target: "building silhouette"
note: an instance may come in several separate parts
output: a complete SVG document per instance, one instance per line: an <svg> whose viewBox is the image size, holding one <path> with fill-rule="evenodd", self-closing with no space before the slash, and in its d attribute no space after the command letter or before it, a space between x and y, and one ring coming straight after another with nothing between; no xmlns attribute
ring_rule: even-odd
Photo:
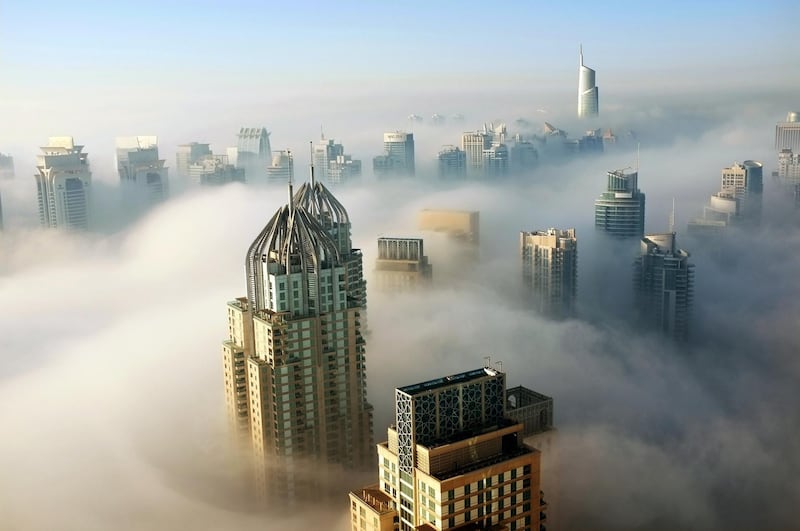
<svg viewBox="0 0 800 531"><path fill-rule="evenodd" d="M630 171L626 169L607 171L607 189L595 202L595 228L615 237L641 237L644 233L645 209L645 194L638 189L638 171Z"/></svg>
<svg viewBox="0 0 800 531"><path fill-rule="evenodd" d="M578 118L595 117L599 115L599 89L596 85L595 77L595 71L584 64L583 54L581 45L579 52L579 76L578 99Z"/></svg>
<svg viewBox="0 0 800 531"><path fill-rule="evenodd" d="M380 237L378 241L378 257L375 263L375 286L380 291L389 292L408 291L431 285L433 267L424 254L424 247L422 238L396 238Z"/></svg>
<svg viewBox="0 0 800 531"><path fill-rule="evenodd" d="M74 144L73 137L66 136L62 137L50 137L48 145L40 148L42 153L37 156L37 169L36 180L40 222L42 226L52 228L61 228L73 230L87 230L90 225L90 191L92 178L87 154L83 152L83 146Z"/></svg>
<svg viewBox="0 0 800 531"><path fill-rule="evenodd" d="M445 145L438 154L437 158L438 164L438 175L441 180L461 180L465 179L467 173L466 158L466 154L463 150L451 145Z"/></svg>
<svg viewBox="0 0 800 531"><path fill-rule="evenodd" d="M210 144L206 143L190 142L192 143L178 145L176 155L176 170L178 174L183 177L188 177L190 165L195 164L212 155L210 148Z"/></svg>
<svg viewBox="0 0 800 531"><path fill-rule="evenodd" d="M270 163L272 155L269 138L270 134L264 127L257 128L242 127L238 133L236 150L237 154L235 164L237 168L243 168L247 177L254 183L262 182L266 176L267 168Z"/></svg>
<svg viewBox="0 0 800 531"><path fill-rule="evenodd" d="M245 183L245 170L237 167L230 163L227 155L208 154L196 161L191 163L188 168L188 175L191 183L204 186L217 186L235 182Z"/></svg>
<svg viewBox="0 0 800 531"><path fill-rule="evenodd" d="M366 302L360 250L352 249L350 221L344 208L323 185L313 179L294 193L289 185L289 203L278 210L250 246L246 254L247 295L228 303L229 338L222 344L226 403L232 432L241 449L252 456L256 494L283 506L324 499L326 485L337 484L348 470L364 468L375 459L371 433L372 409L366 397L365 347L362 324Z"/></svg>
<svg viewBox="0 0 800 531"><path fill-rule="evenodd" d="M796 153L800 153L800 112L796 111L792 111L787 114L787 118L784 122L780 122L776 125L775 148L778 153L785 149L789 149Z"/></svg>
<svg viewBox="0 0 800 531"><path fill-rule="evenodd" d="M290 150L274 151L273 153L271 163L266 169L267 182L271 184L282 184L284 185L290 181L294 174L293 156Z"/></svg>
<svg viewBox="0 0 800 531"><path fill-rule="evenodd" d="M483 151L483 162L484 178L488 180L493 180L507 177L509 173L509 150L505 144L493 144L491 147Z"/></svg>
<svg viewBox="0 0 800 531"><path fill-rule="evenodd" d="M566 317L574 315L577 289L577 241L575 229L561 230L552 228L545 231L520 232L520 253L522 261L522 270L523 282L530 294L534 306L543 314L553 317Z"/></svg>
<svg viewBox="0 0 800 531"><path fill-rule="evenodd" d="M10 179L14 178L15 174L14 169L14 160L12 156L0 153L0 180Z"/></svg>
<svg viewBox="0 0 800 531"><path fill-rule="evenodd" d="M384 153L378 156L373 158L373 170L375 175L380 178L392 177L411 176L415 176L415 153L413 133L407 133L400 131L384 133Z"/></svg>
<svg viewBox="0 0 800 531"><path fill-rule="evenodd" d="M721 169L721 193L735 196L739 201L740 214L744 221L751 223L757 223L761 218L763 183L763 165L758 161L747 160L742 163L735 162L732 166Z"/></svg>
<svg viewBox="0 0 800 531"><path fill-rule="evenodd" d="M643 324L679 341L688 340L689 334L693 296L694 278L693 265L688 262L689 255L687 251L677 248L675 232L660 234L650 234L641 239L640 254L635 263L634 270L634 289L636 306Z"/></svg>
<svg viewBox="0 0 800 531"><path fill-rule="evenodd" d="M350 493L351 528L377 531L402 530L493 529L538 530L546 518L546 506L540 486L540 452L522 442L527 426L507 415L506 374L491 368L478 369L395 389L395 423L389 427L387 441L378 444L378 483Z"/></svg>
<svg viewBox="0 0 800 531"><path fill-rule="evenodd" d="M687 227L687 231L690 235L703 237L708 236L718 237L724 234L727 228L736 225L740 222L740 200L733 193L727 192L721 192L712 195L708 203L704 208L703 213L701 217L691 219L688 223Z"/></svg>
<svg viewBox="0 0 800 531"><path fill-rule="evenodd" d="M165 160L159 158L157 136L135 136L133 137L117 137L116 142L116 163L122 189L126 203L144 207L163 201L168 197L169 189L168 168L165 167Z"/></svg>

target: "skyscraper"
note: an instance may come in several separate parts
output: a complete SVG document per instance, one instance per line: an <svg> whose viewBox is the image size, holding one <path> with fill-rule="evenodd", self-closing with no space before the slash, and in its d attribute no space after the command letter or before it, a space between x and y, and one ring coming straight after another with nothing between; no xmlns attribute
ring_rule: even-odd
<svg viewBox="0 0 800 531"><path fill-rule="evenodd" d="M491 147L483 151L483 165L484 177L488 180L492 180L507 177L509 172L509 151L505 144L493 144Z"/></svg>
<svg viewBox="0 0 800 531"><path fill-rule="evenodd" d="M415 176L415 154L413 133L406 133L401 131L384 133L384 154L373 158L373 170L376 176L380 177L403 176Z"/></svg>
<svg viewBox="0 0 800 531"><path fill-rule="evenodd" d="M267 182L271 184L280 184L284 185L290 181L293 176L293 157L290 150L274 151L271 162L271 164L266 168Z"/></svg>
<svg viewBox="0 0 800 531"><path fill-rule="evenodd" d="M313 179L294 194L289 186L290 202L277 211L251 245L246 256L247 296L228 303L229 339L222 344L227 407L232 431L254 458L257 493L270 499L291 502L322 498L321 486L339 479L330 475L339 470L365 467L374 457L371 432L372 408L366 398L365 343L362 333L362 316L366 302L360 251L351 248L350 221L344 208L325 187Z"/></svg>
<svg viewBox="0 0 800 531"><path fill-rule="evenodd" d="M486 131L485 125L483 131L468 132L462 133L461 148L465 154L467 169L467 173L471 175L482 175L483 169L483 152L491 147L492 141L491 135Z"/></svg>
<svg viewBox="0 0 800 531"><path fill-rule="evenodd" d="M345 184L361 177L362 169L361 160L356 160L352 159L351 155L338 155L336 158L328 162L328 182L332 185L338 185Z"/></svg>
<svg viewBox="0 0 800 531"><path fill-rule="evenodd" d="M270 145L269 133L264 127L258 128L241 127L238 134L237 141L237 155L236 166L245 170L246 177L253 183L261 182L266 177L267 167L270 163L272 153Z"/></svg>
<svg viewBox="0 0 800 531"><path fill-rule="evenodd" d="M546 231L520 232L520 251L522 262L523 282L532 295L533 303L540 312L551 317L567 317L574 314L577 288L577 242L575 229L560 230L552 228Z"/></svg>
<svg viewBox="0 0 800 531"><path fill-rule="evenodd" d="M14 178L14 160L12 156L0 153L0 180L9 179Z"/></svg>
<svg viewBox="0 0 800 531"><path fill-rule="evenodd" d="M440 179L445 180L463 180L466 176L466 155L464 151L452 145L444 146L438 154L438 174Z"/></svg>
<svg viewBox="0 0 800 531"><path fill-rule="evenodd" d="M591 117L599 116L599 89L595 83L595 71L584 64L583 54L581 45L579 53L579 77L578 100L578 117L582 118Z"/></svg>
<svg viewBox="0 0 800 531"><path fill-rule="evenodd" d="M763 167L760 162L747 160L742 163L735 162L731 167L721 169L721 193L734 195L739 201L740 214L743 220L750 222L759 222L761 215L763 184Z"/></svg>
<svg viewBox="0 0 800 531"><path fill-rule="evenodd" d="M688 262L689 253L676 247L675 233L649 234L641 240L640 255L635 262L634 273L634 286L636 305L642 320L645 324L679 341L684 341L688 339L693 298L694 273L693 265Z"/></svg>
<svg viewBox="0 0 800 531"><path fill-rule="evenodd" d="M37 171L36 178L40 223L45 227L78 230L87 230L90 224L90 197L91 175L87 154L82 152L83 146L75 145L72 137L50 137L48 145L40 148L42 153L37 156Z"/></svg>
<svg viewBox="0 0 800 531"><path fill-rule="evenodd" d="M168 195L168 170L165 166L165 160L159 158L157 136L136 136L134 137L117 137L116 142L116 157L118 173L126 202L144 206L163 201Z"/></svg>
<svg viewBox="0 0 800 531"><path fill-rule="evenodd" d="M644 234L645 211L645 194L638 189L638 171L628 171L625 169L607 172L607 190L595 202L595 228L615 237L640 237Z"/></svg>
<svg viewBox="0 0 800 531"><path fill-rule="evenodd" d="M739 216L740 212L739 206L740 200L733 193L727 192L722 192L712 195L708 203L704 208L702 217L694 218L688 222L687 228L687 232L694 236L718 236L722 235L727 227L734 225L740 221Z"/></svg>
<svg viewBox="0 0 800 531"><path fill-rule="evenodd" d="M540 491L540 452L522 443L526 425L509 417L506 411L506 374L491 368L478 369L395 389L396 422L388 430L388 440L378 444L379 483L350 493L351 520L352 528L379 531L402 530L497 529L538 531L546 505Z"/></svg>
<svg viewBox="0 0 800 531"><path fill-rule="evenodd" d="M389 292L410 290L429 285L432 279L432 267L424 253L423 239L417 238L392 238L380 237L378 241L378 257L375 263L375 283L378 290Z"/></svg>
<svg viewBox="0 0 800 531"><path fill-rule="evenodd" d="M244 183L246 179L244 168L238 168L230 163L227 155L219 155L209 154L190 164L188 170L190 181L194 184L205 186L217 186L235 182L239 182Z"/></svg>
<svg viewBox="0 0 800 531"><path fill-rule="evenodd" d="M324 182L330 182L329 173L329 163L333 160L335 161L337 157L344 154L343 144L337 143L332 139L326 139L323 135L321 140L313 146L313 161L315 169L315 175L317 179L321 179Z"/></svg>
<svg viewBox="0 0 800 531"><path fill-rule="evenodd" d="M787 114L787 118L784 122L780 122L776 125L775 148L778 153L784 149L789 149L796 153L800 152L800 112L796 111L792 111Z"/></svg>
<svg viewBox="0 0 800 531"><path fill-rule="evenodd" d="M201 162L204 159L212 155L209 144L205 143L191 142L192 143L179 145L176 154L176 170L179 175L185 177L189 176L189 169L190 165Z"/></svg>

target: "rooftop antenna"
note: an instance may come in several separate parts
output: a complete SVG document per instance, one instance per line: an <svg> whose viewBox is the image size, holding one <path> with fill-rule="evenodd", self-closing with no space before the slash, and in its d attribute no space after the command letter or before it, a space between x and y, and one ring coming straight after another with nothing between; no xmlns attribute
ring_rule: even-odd
<svg viewBox="0 0 800 531"><path fill-rule="evenodd" d="M323 129L323 125L321 123L320 126L321 140L323 140L324 142L325 138Z"/></svg>
<svg viewBox="0 0 800 531"><path fill-rule="evenodd" d="M499 372L503 372L503 362L501 361L497 361L496 364L497 369Z"/></svg>
<svg viewBox="0 0 800 531"><path fill-rule="evenodd" d="M582 48L582 44L583 43L579 44L579 52L580 66L583 66L583 59Z"/></svg>
<svg viewBox="0 0 800 531"><path fill-rule="evenodd" d="M673 234L674 234L675 230L675 225L676 205L675 198L673 197L672 205L672 209L669 218L669 232Z"/></svg>
<svg viewBox="0 0 800 531"><path fill-rule="evenodd" d="M313 144L313 142L310 142L310 156L311 154L310 163L310 174L311 184L312 190L315 186L314 161Z"/></svg>
<svg viewBox="0 0 800 531"><path fill-rule="evenodd" d="M291 162L291 151L287 149L287 153L290 160L288 176L288 202L290 217L293 216L294 207L293 206L293 165Z"/></svg>
<svg viewBox="0 0 800 531"><path fill-rule="evenodd" d="M484 368L490 368L491 366L491 356L484 356L485 364L484 363Z"/></svg>
<svg viewBox="0 0 800 531"><path fill-rule="evenodd" d="M636 162L635 169L637 173L638 174L640 163L640 143L637 143L637 147Z"/></svg>

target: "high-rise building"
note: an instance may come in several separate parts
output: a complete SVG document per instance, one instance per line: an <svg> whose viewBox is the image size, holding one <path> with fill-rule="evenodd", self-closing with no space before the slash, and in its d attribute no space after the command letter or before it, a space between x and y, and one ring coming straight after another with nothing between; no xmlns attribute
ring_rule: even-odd
<svg viewBox="0 0 800 531"><path fill-rule="evenodd" d="M117 137L116 142L116 154L117 168L126 202L144 206L153 204L164 200L168 195L168 170L165 166L165 160L159 158L157 136L135 136L133 137Z"/></svg>
<svg viewBox="0 0 800 531"><path fill-rule="evenodd" d="M470 529L526 530L539 531L546 509L540 486L540 452L522 442L526 425L507 416L506 374L491 368L478 369L395 389L396 422L388 428L388 440L378 444L379 483L350 493L351 521L353 530L392 531Z"/></svg>
<svg viewBox="0 0 800 531"><path fill-rule="evenodd" d="M352 249L350 221L344 208L323 185L313 180L293 194L289 184L290 202L276 212L248 249L246 257L247 296L228 303L229 339L222 344L226 400L232 432L254 458L255 492L269 500L290 503L323 499L323 485L338 483L345 470L366 467L374 458L371 430L372 408L366 397L365 342L362 332L362 317L366 301L360 251Z"/></svg>
<svg viewBox="0 0 800 531"><path fill-rule="evenodd" d="M740 200L740 213L742 218L749 222L756 222L760 220L761 214L763 183L763 167L760 162L747 160L740 164L736 162L730 167L721 169L721 193L732 194Z"/></svg>
<svg viewBox="0 0 800 531"><path fill-rule="evenodd" d="M266 168L267 182L271 184L286 184L291 180L294 174L293 169L293 157L290 150L283 150L273 152L271 164Z"/></svg>
<svg viewBox="0 0 800 531"><path fill-rule="evenodd" d="M636 261L634 271L634 287L637 309L642 320L645 324L676 340L683 341L688 339L693 298L694 271L688 260L690 255L687 251L677 248L675 232L661 234L651 234L642 238L640 255Z"/></svg>
<svg viewBox="0 0 800 531"><path fill-rule="evenodd" d="M378 290L387 292L411 290L429 285L432 279L432 267L424 253L423 239L417 238L394 238L380 237L378 241L378 257L375 263L375 283Z"/></svg>
<svg viewBox="0 0 800 531"><path fill-rule="evenodd" d="M213 156L210 148L210 144L204 143L190 142L192 143L179 145L177 149L176 158L176 170L178 174L183 177L188 177L190 165L198 163L207 157Z"/></svg>
<svg viewBox="0 0 800 531"><path fill-rule="evenodd" d="M267 171L272 155L269 138L270 134L265 127L257 128L242 127L238 133L237 142L237 157L236 164L237 168L243 168L250 182L256 183L261 182L266 177Z"/></svg>
<svg viewBox="0 0 800 531"><path fill-rule="evenodd" d="M332 139L326 139L323 135L321 140L313 146L313 152L312 154L316 178L321 179L325 182L330 182L329 171L329 165L330 161L335 161L337 157L344 154L344 149L342 144L337 143Z"/></svg>
<svg viewBox="0 0 800 531"><path fill-rule="evenodd" d="M423 209L418 214L418 230L440 232L445 233L454 240L461 241L477 247L480 241L479 211L466 211L442 209Z"/></svg>
<svg viewBox="0 0 800 531"><path fill-rule="evenodd" d="M466 153L457 147L451 145L443 146L442 150L438 153L438 174L440 179L445 180L463 180L466 176Z"/></svg>
<svg viewBox="0 0 800 531"><path fill-rule="evenodd" d="M507 177L509 172L509 151L505 144L493 144L491 147L483 151L483 165L484 177L488 180L492 180Z"/></svg>
<svg viewBox="0 0 800 531"><path fill-rule="evenodd" d="M607 172L607 190L595 202L595 228L615 237L641 237L644 233L645 211L645 194L638 189L638 171L630 171L624 169Z"/></svg>
<svg viewBox="0 0 800 531"><path fill-rule="evenodd" d="M83 152L83 146L74 144L73 137L50 137L48 145L40 148L42 153L37 156L37 172L36 176L40 223L45 227L75 230L88 230L90 223L90 198L91 176L88 160L88 154Z"/></svg>
<svg viewBox="0 0 800 531"><path fill-rule="evenodd" d="M338 155L336 159L328 161L328 182L332 185L336 185L345 184L361 177L362 169L361 160L353 160L350 155Z"/></svg>
<svg viewBox="0 0 800 531"><path fill-rule="evenodd" d="M694 218L688 222L687 231L690 235L697 236L712 236L717 237L723 234L727 228L738 223L740 211L739 205L740 201L733 193L727 192L721 192L712 195L708 203L704 208L702 217Z"/></svg>
<svg viewBox="0 0 800 531"><path fill-rule="evenodd" d="M584 64L583 54L581 45L579 53L579 77L578 100L578 117L582 118L591 117L595 117L599 115L599 89L596 85L595 78L595 71Z"/></svg>
<svg viewBox="0 0 800 531"><path fill-rule="evenodd" d="M216 186L234 182L238 182L245 183L245 169L236 167L229 163L227 155L217 155L211 154L203 157L197 161L190 164L188 170L188 174L190 181L194 184L205 186Z"/></svg>
<svg viewBox="0 0 800 531"><path fill-rule="evenodd" d="M524 139L521 135L517 135L510 149L510 166L511 172L519 176L528 173L538 165L538 152L533 143Z"/></svg>
<svg viewBox="0 0 800 531"><path fill-rule="evenodd" d="M545 231L520 232L520 251L524 284L531 293L534 305L543 314L554 317L566 317L574 315L577 289L577 241L575 229L560 230L552 228Z"/></svg>
<svg viewBox="0 0 800 531"><path fill-rule="evenodd" d="M12 156L0 153L0 180L10 179L14 178L15 174L14 169L14 160Z"/></svg>
<svg viewBox="0 0 800 531"><path fill-rule="evenodd" d="M782 149L779 154L778 159L778 176L795 200L795 205L800 206L800 152L795 153L790 149Z"/></svg>
<svg viewBox="0 0 800 531"><path fill-rule="evenodd" d="M415 176L415 153L413 133L407 133L398 131L384 133L384 154L373 158L373 170L376 176L381 177L404 176Z"/></svg>
<svg viewBox="0 0 800 531"><path fill-rule="evenodd" d="M485 150L490 148L492 144L492 136L485 130L484 131L468 132L462 133L461 148L465 154L467 169L467 173L471 175L482 175L483 171L483 154Z"/></svg>
<svg viewBox="0 0 800 531"><path fill-rule="evenodd" d="M784 122L780 122L776 125L775 148L778 153L785 149L789 149L796 153L800 153L800 112L796 111L792 111L787 114L787 118Z"/></svg>

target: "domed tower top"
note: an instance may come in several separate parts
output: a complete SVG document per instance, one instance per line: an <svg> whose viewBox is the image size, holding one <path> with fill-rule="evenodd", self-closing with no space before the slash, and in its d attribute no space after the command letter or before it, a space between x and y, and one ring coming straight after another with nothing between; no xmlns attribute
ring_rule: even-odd
<svg viewBox="0 0 800 531"><path fill-rule="evenodd" d="M352 245L351 236L351 225L347 211L331 192L321 183L315 180L312 173L311 182L303 184L294 195L293 203L296 209L305 211L328 233L342 256L348 256L351 252Z"/></svg>

